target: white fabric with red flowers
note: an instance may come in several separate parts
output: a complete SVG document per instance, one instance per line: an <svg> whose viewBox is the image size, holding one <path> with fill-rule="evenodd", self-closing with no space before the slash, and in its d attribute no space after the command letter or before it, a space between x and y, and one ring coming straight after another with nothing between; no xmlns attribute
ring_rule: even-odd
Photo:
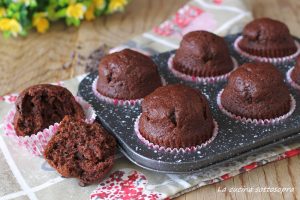
<svg viewBox="0 0 300 200"><path fill-rule="evenodd" d="M227 179L238 174L245 172L270 162L297 155L300 153L300 144L296 143L271 149L241 160L237 161L225 166L219 166L201 173L177 175L167 174L162 173L160 174L143 169L131 163L121 153L117 154L114 167L106 179L100 183L86 187L79 187L76 179L66 179L59 176L45 161L42 157L34 156L24 149L20 147L7 137L3 136L3 127L0 127L0 200L15 199L45 200L56 199L71 199L69 200L90 199L96 200L105 199L149 199L153 200L162 199L169 199L200 187ZM126 43L112 50L113 51L127 47L139 50L147 54L152 54L177 48L180 40L183 35L189 31L202 29L214 32L220 35L224 35L241 31L244 24L252 19L251 13L248 12L248 8L244 6L244 1L236 0L193 0L187 4L168 20L150 31L142 35L132 39ZM0 98L0 118L2 119L12 107L17 97L17 94L6 95ZM70 90L75 94L82 76L59 83Z"/></svg>

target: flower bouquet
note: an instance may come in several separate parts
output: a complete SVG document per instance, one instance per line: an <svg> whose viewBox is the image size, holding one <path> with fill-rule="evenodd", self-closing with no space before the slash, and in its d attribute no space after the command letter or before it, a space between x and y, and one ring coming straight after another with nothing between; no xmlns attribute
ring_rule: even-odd
<svg viewBox="0 0 300 200"><path fill-rule="evenodd" d="M129 1L130 0L0 0L0 30L3 34L6 37L22 35L26 35L30 29L35 28L40 33L44 33L50 28L50 23L59 20L65 20L66 24L69 25L79 26L82 20L92 20L101 15L108 14L118 11L122 11Z"/></svg>

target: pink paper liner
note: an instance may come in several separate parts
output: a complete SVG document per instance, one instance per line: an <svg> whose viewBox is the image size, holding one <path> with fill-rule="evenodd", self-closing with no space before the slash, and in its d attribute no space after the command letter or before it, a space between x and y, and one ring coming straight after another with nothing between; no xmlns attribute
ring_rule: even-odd
<svg viewBox="0 0 300 200"><path fill-rule="evenodd" d="M98 75L93 82L92 85L92 89L96 97L101 100L114 105L117 106L133 106L142 102L143 98L137 99L133 99L127 100L119 99L108 97L102 94L97 90L97 87ZM162 85L166 85L166 81L161 76Z"/></svg>
<svg viewBox="0 0 300 200"><path fill-rule="evenodd" d="M245 57L249 58L249 59L261 62L279 63L285 62L293 59L299 55L300 53L300 45L298 41L295 41L296 47L297 47L297 51L295 53L288 56L275 58L273 57L262 57L254 55L252 55L242 50L238 45L238 44L243 37L244 36L239 36L234 42L234 49L240 54Z"/></svg>
<svg viewBox="0 0 300 200"><path fill-rule="evenodd" d="M255 124L264 125L274 124L279 122L289 117L294 111L296 107L296 102L293 96L291 94L290 96L291 100L290 111L285 114L281 116L275 118L269 119L255 119L243 117L230 112L224 108L221 102L221 96L224 89L223 89L218 93L217 98L217 103L220 110L226 115L236 120L243 121L241 122L247 123L251 123Z"/></svg>
<svg viewBox="0 0 300 200"><path fill-rule="evenodd" d="M44 151L44 149L48 142L51 138L57 131L60 123L56 123L35 134L33 134L30 136L17 136L17 135L14 128L13 122L14 116L16 111L14 106L8 113L4 118L3 126L4 128L4 134L9 137L13 139L19 146L21 146L25 147L28 151L34 155L38 156L42 156ZM84 111L86 117L85 121L88 123L92 123L95 119L96 115L95 111L91 105L80 97L75 96L75 98L77 102L81 105Z"/></svg>
<svg viewBox="0 0 300 200"><path fill-rule="evenodd" d="M291 75L291 74L294 69L294 67L293 67L287 71L286 76L287 80L293 88L300 90L300 85L296 83L296 82L292 80Z"/></svg>
<svg viewBox="0 0 300 200"><path fill-rule="evenodd" d="M139 122L141 115L141 113L137 118L134 124L134 130L140 140L149 147L153 148L155 150L163 151L173 153L180 153L178 152L186 153L193 152L197 151L211 143L216 137L218 133L218 125L216 121L214 120L213 119L214 127L212 137L204 143L203 143L200 145L190 147L182 148L174 148L161 146L153 143L148 140L142 136L139 130Z"/></svg>
<svg viewBox="0 0 300 200"><path fill-rule="evenodd" d="M175 69L173 65L173 61L175 54L171 55L168 61L168 67L171 72L177 77L187 81L189 81L201 83L212 83L225 80L227 79L231 72L235 70L238 66L238 64L235 58L231 57L231 58L233 62L233 69L229 72L225 74L217 76L206 77L194 76L188 75L181 72Z"/></svg>

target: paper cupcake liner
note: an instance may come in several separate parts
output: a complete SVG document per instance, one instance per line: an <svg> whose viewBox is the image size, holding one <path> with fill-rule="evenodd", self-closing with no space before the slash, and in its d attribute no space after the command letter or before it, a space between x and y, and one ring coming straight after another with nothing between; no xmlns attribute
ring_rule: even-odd
<svg viewBox="0 0 300 200"><path fill-rule="evenodd" d="M139 122L141 115L141 113L137 118L134 124L134 130L138 137L143 143L149 147L153 148L155 150L163 151L173 153L180 153L178 152L186 153L193 152L197 151L211 143L216 137L218 133L218 125L216 121L214 120L213 119L214 126L212 136L210 139L203 143L199 145L189 147L181 148L174 148L161 146L153 143L148 140L142 136L139 130Z"/></svg>
<svg viewBox="0 0 300 200"><path fill-rule="evenodd" d="M127 100L114 98L109 97L102 94L97 90L97 87L98 75L93 82L92 85L92 89L96 97L101 100L114 105L117 106L133 106L142 102L143 98L137 99L131 99ZM167 84L164 78L161 77L162 85L166 85Z"/></svg>
<svg viewBox="0 0 300 200"><path fill-rule="evenodd" d="M238 44L243 37L241 36L239 36L234 42L234 49L240 54L245 57L249 58L249 59L261 62L277 63L281 63L284 62L289 61L297 57L300 53L300 45L298 41L295 41L296 47L297 47L297 51L294 53L288 56L280 57L264 57L253 55L250 54L242 50L238 45Z"/></svg>
<svg viewBox="0 0 300 200"><path fill-rule="evenodd" d="M21 146L25 147L28 151L34 155L38 156L42 156L44 151L44 149L48 142L51 138L57 131L60 123L56 123L35 134L33 134L30 136L18 136L15 131L13 123L14 116L16 112L15 105L8 113L4 118L3 126L4 128L4 134L9 137L13 139L19 146ZM77 102L81 105L84 111L86 117L85 121L88 123L92 123L95 119L96 115L95 111L92 106L81 98L76 96L75 98Z"/></svg>
<svg viewBox="0 0 300 200"><path fill-rule="evenodd" d="M233 69L229 72L225 74L217 76L202 77L200 76L193 76L185 74L175 69L173 65L173 61L175 54L171 55L168 61L168 67L171 72L177 77L187 81L190 81L200 83L212 83L222 81L227 79L231 72L235 70L238 66L238 64L235 58L231 57L231 58L233 62Z"/></svg>
<svg viewBox="0 0 300 200"><path fill-rule="evenodd" d="M287 71L286 76L287 80L292 87L296 89L300 90L300 85L293 80L292 81L291 74L294 69L294 67L293 67Z"/></svg>
<svg viewBox="0 0 300 200"><path fill-rule="evenodd" d="M226 115L236 120L246 123L251 123L255 124L264 125L274 124L279 122L289 117L294 111L296 107L296 102L293 96L291 95L290 94L291 101L290 106L290 110L285 114L275 118L267 119L257 119L249 118L237 115L233 113L232 113L224 108L221 102L221 96L224 89L223 89L218 93L217 98L217 103L220 110Z"/></svg>

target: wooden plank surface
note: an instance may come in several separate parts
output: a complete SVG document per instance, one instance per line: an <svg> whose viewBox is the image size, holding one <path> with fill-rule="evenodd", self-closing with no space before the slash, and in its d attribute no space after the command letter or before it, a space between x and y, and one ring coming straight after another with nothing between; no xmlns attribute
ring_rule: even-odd
<svg viewBox="0 0 300 200"><path fill-rule="evenodd" d="M70 78L81 73L85 70L74 63L73 49L77 49L81 54L86 55L101 44L105 44L111 47L119 44L134 36L144 32L163 21L185 3L188 1L184 0L162 0L158 1L148 0L135 0L130 4L125 13L117 14L100 18L93 22L85 22L78 28L66 28L62 23L54 25L48 34L42 35L32 33L26 38L21 38L10 40L6 40L0 37L0 95L20 90L32 84L57 81ZM177 200L226 199L300 199L300 155L295 157L272 163L235 177L223 182L203 187L199 189L177 198ZM300 16L299 12L300 8L300 1L296 0L253 0L249 0L248 3L252 8L255 17L268 16L285 21L294 35L300 36ZM237 187L294 187L296 192L290 193L242 193L218 192L218 188L225 188Z"/></svg>

